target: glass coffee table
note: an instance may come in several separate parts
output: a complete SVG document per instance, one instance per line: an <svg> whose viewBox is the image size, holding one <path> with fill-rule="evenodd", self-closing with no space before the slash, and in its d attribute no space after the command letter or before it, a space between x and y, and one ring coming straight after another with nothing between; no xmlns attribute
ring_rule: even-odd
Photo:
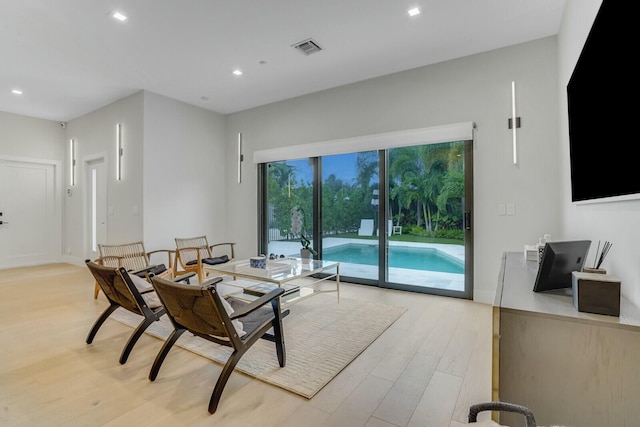
<svg viewBox="0 0 640 427"><path fill-rule="evenodd" d="M283 297L283 303L288 304L321 292L336 292L339 303L340 274L339 269L339 262L318 260L310 260L298 258L281 258L273 261L269 260L265 269L250 267L248 259L216 265L205 265L205 270L213 275L232 276L217 285L221 293L231 295L237 298L252 301L276 287L286 288ZM330 280L335 278L335 289L326 290L318 289L316 284ZM311 277L322 273L322 278Z"/></svg>

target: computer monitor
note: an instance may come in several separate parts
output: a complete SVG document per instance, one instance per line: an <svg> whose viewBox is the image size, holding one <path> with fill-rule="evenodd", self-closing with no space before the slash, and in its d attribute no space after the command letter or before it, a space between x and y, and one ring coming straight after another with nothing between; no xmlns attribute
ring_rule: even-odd
<svg viewBox="0 0 640 427"><path fill-rule="evenodd" d="M567 241L547 242L544 248L542 257L539 266L533 290L536 292L541 292L568 288L572 288L572 271L581 271L588 253L592 241L586 240L579 241Z"/></svg>

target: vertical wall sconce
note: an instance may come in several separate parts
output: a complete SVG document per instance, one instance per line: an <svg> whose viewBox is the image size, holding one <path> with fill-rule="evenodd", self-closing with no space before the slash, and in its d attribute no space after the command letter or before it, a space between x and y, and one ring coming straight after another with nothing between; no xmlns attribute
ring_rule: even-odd
<svg viewBox="0 0 640 427"><path fill-rule="evenodd" d="M122 126L119 122L116 126L116 179L121 182L122 176L122 157L123 153L122 142Z"/></svg>
<svg viewBox="0 0 640 427"><path fill-rule="evenodd" d="M74 139L70 139L69 144L69 148L70 158L69 156L70 163L69 161L70 169L70 174L69 176L70 180L69 182L70 186L75 186L75 170L76 164L75 141Z"/></svg>
<svg viewBox="0 0 640 427"><path fill-rule="evenodd" d="M242 133L238 133L237 146L237 181L239 185L241 182L241 164L243 160L242 147Z"/></svg>
<svg viewBox="0 0 640 427"><path fill-rule="evenodd" d="M516 100L515 85L515 81L512 81L511 86L511 91L512 111L511 118L508 119L508 128L512 130L512 139L513 161L513 165L517 164L517 133L516 129L521 126L521 118L516 116Z"/></svg>

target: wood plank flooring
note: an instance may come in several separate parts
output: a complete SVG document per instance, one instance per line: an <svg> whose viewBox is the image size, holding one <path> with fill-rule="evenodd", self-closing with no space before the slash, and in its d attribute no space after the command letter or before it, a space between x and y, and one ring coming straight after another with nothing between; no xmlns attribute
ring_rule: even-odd
<svg viewBox="0 0 640 427"><path fill-rule="evenodd" d="M148 380L150 366L163 342L145 334L137 344L125 365L118 364L118 358L131 329L115 321L107 320L91 345L85 344L86 335L94 321L107 305L103 295L93 300L94 283L88 269L67 264L53 264L34 267L0 270L0 426L198 426L203 425L255 427L325 427L332 426L401 427L408 426L459 427L466 424L470 404L491 400L491 306L464 300L382 289L345 283L341 284L341 296L402 306L409 309L366 350L310 401L239 373L233 373L224 391L217 413L209 415L207 405L221 366L176 346L164 363L162 375L153 383ZM479 416L485 421L489 413Z"/></svg>

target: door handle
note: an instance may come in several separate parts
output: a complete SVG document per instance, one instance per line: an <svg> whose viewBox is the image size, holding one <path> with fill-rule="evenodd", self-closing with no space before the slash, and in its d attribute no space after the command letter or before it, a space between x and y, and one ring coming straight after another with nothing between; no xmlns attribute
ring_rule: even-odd
<svg viewBox="0 0 640 427"><path fill-rule="evenodd" d="M8 222L4 221L4 222L0 220L0 225L6 224L10 224Z"/></svg>
<svg viewBox="0 0 640 427"><path fill-rule="evenodd" d="M464 228L467 230L471 230L471 212L469 211L465 211L464 214Z"/></svg>

